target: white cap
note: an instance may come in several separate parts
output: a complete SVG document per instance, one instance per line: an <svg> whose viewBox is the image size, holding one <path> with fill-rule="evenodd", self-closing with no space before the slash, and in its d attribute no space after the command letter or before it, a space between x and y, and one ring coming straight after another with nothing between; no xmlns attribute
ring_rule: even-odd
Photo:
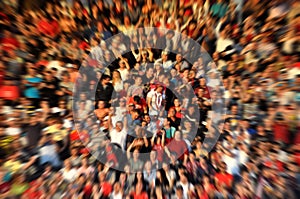
<svg viewBox="0 0 300 199"><path fill-rule="evenodd" d="M61 111L60 108L56 107L53 107L51 111L53 113L59 113Z"/></svg>
<svg viewBox="0 0 300 199"><path fill-rule="evenodd" d="M69 120L65 119L64 122L63 127L68 128L72 128L72 122Z"/></svg>
<svg viewBox="0 0 300 199"><path fill-rule="evenodd" d="M73 64L69 63L65 65L67 66L65 67L69 68L73 68Z"/></svg>

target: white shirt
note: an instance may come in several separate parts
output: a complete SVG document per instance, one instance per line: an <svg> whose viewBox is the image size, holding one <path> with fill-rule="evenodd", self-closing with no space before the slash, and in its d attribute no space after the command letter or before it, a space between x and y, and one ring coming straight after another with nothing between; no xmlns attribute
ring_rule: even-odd
<svg viewBox="0 0 300 199"><path fill-rule="evenodd" d="M21 134L21 129L17 127L9 127L5 129L5 134L9 136L16 136Z"/></svg>
<svg viewBox="0 0 300 199"><path fill-rule="evenodd" d="M188 194L188 192L191 191L195 190L194 189L194 187L191 183L187 182L188 183L184 184L181 182L179 182L179 185L181 185L183 189L183 197L187 199L188 197L189 199Z"/></svg>
<svg viewBox="0 0 300 199"><path fill-rule="evenodd" d="M119 132L116 131L116 129L114 129L110 132L111 142L111 143L115 143L119 144L122 148L123 150L125 149L125 145L127 136L127 132L123 129Z"/></svg>
<svg viewBox="0 0 300 199"><path fill-rule="evenodd" d="M67 171L66 170L64 167L62 170L61 168L63 178L69 182L72 182L76 179L77 175L77 169L72 168L71 170Z"/></svg>
<svg viewBox="0 0 300 199"><path fill-rule="evenodd" d="M147 95L147 99L150 98L151 100L151 105L153 109L149 111L149 115L157 115L159 110L160 110L160 106L161 108L163 98L161 93L156 92L155 90L151 90Z"/></svg>
<svg viewBox="0 0 300 199"><path fill-rule="evenodd" d="M111 199L122 199L123 197L122 193L121 192L120 190L119 193L116 194L115 192L112 192L110 196Z"/></svg>
<svg viewBox="0 0 300 199"><path fill-rule="evenodd" d="M120 70L122 69L118 69L118 70L120 73L122 80L123 81L128 80L129 73L128 69L124 68L126 69Z"/></svg>
<svg viewBox="0 0 300 199"><path fill-rule="evenodd" d="M59 61L55 60L52 61L50 61L47 66L48 69L55 68L57 69L57 77L60 79L62 71L64 71L67 69L61 66Z"/></svg>
<svg viewBox="0 0 300 199"><path fill-rule="evenodd" d="M226 48L227 47L231 45L232 45L233 47L234 43L231 39L225 39L220 37L217 41L216 47L216 51L219 52L221 52L225 50Z"/></svg>
<svg viewBox="0 0 300 199"><path fill-rule="evenodd" d="M91 48L91 57L99 62L101 62L103 59L103 53L101 48L99 47L101 46L95 46Z"/></svg>
<svg viewBox="0 0 300 199"><path fill-rule="evenodd" d="M227 172L232 175L237 174L239 174L239 167L237 159L233 157L227 156L229 155L224 155L223 157L223 161L226 163L227 167Z"/></svg>

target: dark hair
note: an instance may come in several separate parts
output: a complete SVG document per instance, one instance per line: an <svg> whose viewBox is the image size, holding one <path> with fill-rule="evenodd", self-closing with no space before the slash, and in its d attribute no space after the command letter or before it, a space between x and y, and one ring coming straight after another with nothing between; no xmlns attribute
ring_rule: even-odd
<svg viewBox="0 0 300 199"><path fill-rule="evenodd" d="M101 78L101 80L107 79L111 79L111 77L109 75L103 74Z"/></svg>
<svg viewBox="0 0 300 199"><path fill-rule="evenodd" d="M137 95L136 94L133 98L134 101L138 103L140 103L141 98Z"/></svg>

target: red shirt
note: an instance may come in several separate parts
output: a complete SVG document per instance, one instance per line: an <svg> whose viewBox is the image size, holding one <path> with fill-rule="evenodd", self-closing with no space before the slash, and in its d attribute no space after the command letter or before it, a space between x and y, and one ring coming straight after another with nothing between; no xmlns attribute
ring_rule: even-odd
<svg viewBox="0 0 300 199"><path fill-rule="evenodd" d="M274 131L274 137L275 141L281 141L288 144L289 142L289 137L288 126L287 124L283 124L275 123L273 127Z"/></svg>
<svg viewBox="0 0 300 199"><path fill-rule="evenodd" d="M283 163L280 161L278 160L274 162L270 161L266 161L264 164L265 166L270 167L277 167L275 168L282 172L284 171Z"/></svg>
<svg viewBox="0 0 300 199"><path fill-rule="evenodd" d="M186 110L183 108L182 107L180 111L177 111L176 107L174 106L170 108L170 109L174 108L176 112L175 117L180 118L182 119L184 115L183 112Z"/></svg>
<svg viewBox="0 0 300 199"><path fill-rule="evenodd" d="M153 151L154 149L157 153L157 160L160 162L164 161L163 160L163 153L164 155L163 147L161 145L155 144L153 147Z"/></svg>
<svg viewBox="0 0 300 199"><path fill-rule="evenodd" d="M296 136L295 140L294 138L294 143L295 145L300 144L300 126L298 126L298 130Z"/></svg>
<svg viewBox="0 0 300 199"><path fill-rule="evenodd" d="M295 162L297 162L297 163L300 167L300 153L296 153L295 156Z"/></svg>
<svg viewBox="0 0 300 199"><path fill-rule="evenodd" d="M37 67L43 66L47 66L49 62L50 61L45 60L41 60L39 61L34 65Z"/></svg>
<svg viewBox="0 0 300 199"><path fill-rule="evenodd" d="M23 194L24 197L27 198L34 199L38 199L42 197L43 195L43 191L38 189L40 185L39 183L38 185L36 181L30 183L30 188L26 190Z"/></svg>
<svg viewBox="0 0 300 199"><path fill-rule="evenodd" d="M180 157L178 158L181 160L183 160L184 156L184 154L188 155L187 145L186 145L185 141L181 140L177 141L178 140L173 139L167 146L169 150L171 153L175 153L176 154L176 158Z"/></svg>
<svg viewBox="0 0 300 199"><path fill-rule="evenodd" d="M12 37L8 38L3 38L1 42L2 42L3 47L1 48L5 51L15 50L14 49L14 48L18 48L19 47L19 43L17 39Z"/></svg>
<svg viewBox="0 0 300 199"><path fill-rule="evenodd" d="M103 182L100 187L101 187L101 188L103 191L103 196L107 197L108 196L109 196L112 191L112 185L111 184L107 182Z"/></svg>
<svg viewBox="0 0 300 199"><path fill-rule="evenodd" d="M233 176L231 174L227 173L221 174L223 173L217 173L215 176L215 177L218 181L219 185L220 184L224 183L226 186L230 188L231 186L231 184L233 180Z"/></svg>
<svg viewBox="0 0 300 199"><path fill-rule="evenodd" d="M5 72L4 71L0 71L0 87L3 83L3 81L5 76Z"/></svg>
<svg viewBox="0 0 300 199"><path fill-rule="evenodd" d="M89 137L88 133L84 131L80 132L77 132L77 130L73 130L70 134L70 140L73 141L80 141L78 140L86 141Z"/></svg>
<svg viewBox="0 0 300 199"><path fill-rule="evenodd" d="M0 87L0 98L6 99L7 100L11 100L13 101L18 99L19 97L19 88L17 86L11 85L5 85Z"/></svg>
<svg viewBox="0 0 300 199"><path fill-rule="evenodd" d="M209 199L209 197L207 193L205 192L207 191L203 191L199 197L201 199Z"/></svg>
<svg viewBox="0 0 300 199"><path fill-rule="evenodd" d="M139 194L136 194L135 192L130 195L135 199L148 199L148 196L146 192L143 192Z"/></svg>
<svg viewBox="0 0 300 199"><path fill-rule="evenodd" d="M53 37L59 33L59 31L60 31L58 22L55 20L51 21L45 20L47 19L43 19L39 21L37 27L39 32L45 35L47 35Z"/></svg>
<svg viewBox="0 0 300 199"><path fill-rule="evenodd" d="M145 100L146 99L140 98L140 103L138 103L134 101L134 97L130 97L130 98L127 104L134 104L136 109L143 110L147 107L147 104Z"/></svg>

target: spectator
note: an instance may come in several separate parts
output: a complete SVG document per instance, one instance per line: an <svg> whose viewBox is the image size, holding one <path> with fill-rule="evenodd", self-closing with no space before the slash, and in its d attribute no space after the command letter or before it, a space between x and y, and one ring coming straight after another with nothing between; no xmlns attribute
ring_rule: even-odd
<svg viewBox="0 0 300 199"><path fill-rule="evenodd" d="M100 1L47 1L26 4L16 1L5 1L0 6L0 41L0 146L1 150L0 167L0 198L165 198L295 198L300 193L297 185L299 172L299 52L299 14L297 1L230 1L226 0L208 1ZM160 29L140 27L155 27Z"/></svg>

